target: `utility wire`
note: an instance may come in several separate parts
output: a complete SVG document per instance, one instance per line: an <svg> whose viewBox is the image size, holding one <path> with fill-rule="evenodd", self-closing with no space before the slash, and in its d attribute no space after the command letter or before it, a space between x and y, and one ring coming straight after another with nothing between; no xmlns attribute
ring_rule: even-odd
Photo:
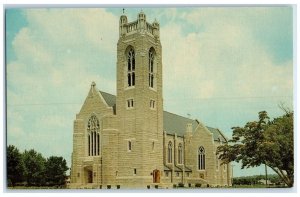
<svg viewBox="0 0 300 197"><path fill-rule="evenodd" d="M240 97L213 97L209 98L197 97L189 98L191 97L183 98L172 98L164 99L164 101L174 101L179 100L177 101L184 100L223 100L236 100L255 99L266 99L285 98L293 98L293 96L258 96L250 97L242 96ZM29 103L13 104L9 104L6 106L35 106L60 105L80 105L84 103L70 103L66 102L66 103L59 102L57 103Z"/></svg>

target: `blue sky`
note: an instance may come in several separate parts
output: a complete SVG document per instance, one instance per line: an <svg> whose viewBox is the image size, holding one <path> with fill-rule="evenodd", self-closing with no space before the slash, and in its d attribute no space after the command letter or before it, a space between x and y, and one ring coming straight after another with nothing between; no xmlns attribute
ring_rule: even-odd
<svg viewBox="0 0 300 197"><path fill-rule="evenodd" d="M219 128L230 138L232 126L242 126L248 121L257 119L258 111L266 110L272 118L284 113L278 108L279 102L284 102L288 107L293 108L293 14L292 7L212 7L124 8L129 21L135 20L141 9L146 13L147 21L152 22L156 19L160 24L160 30L163 55L164 109L183 116L190 114L191 118L196 118L208 126ZM92 81L96 82L98 89L114 94L116 90L116 46L118 38L118 21L123 8L91 9L42 9L6 9L7 121L7 143L17 145L21 150L33 148L46 156L59 155L65 157L70 165L72 146L73 121L85 99ZM234 171L235 176L264 173L264 167L247 170L239 170L236 164Z"/></svg>

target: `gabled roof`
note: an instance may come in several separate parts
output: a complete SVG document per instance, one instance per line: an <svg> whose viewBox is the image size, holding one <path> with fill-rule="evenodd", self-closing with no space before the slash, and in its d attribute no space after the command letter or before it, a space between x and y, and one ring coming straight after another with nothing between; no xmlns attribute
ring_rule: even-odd
<svg viewBox="0 0 300 197"><path fill-rule="evenodd" d="M177 136L183 136L186 130L186 125L189 123L193 124L192 125L193 131L195 130L198 124L196 120L191 119L180 116L172 113L165 111L163 113L163 125L164 131L165 131L169 134L177 134Z"/></svg>
<svg viewBox="0 0 300 197"><path fill-rule="evenodd" d="M192 125L193 131L195 130L198 124L199 124L197 120L195 120L188 118L172 113L165 111L163 111L163 127L164 131L168 134L174 135L176 133L177 136L183 136L186 130L186 125L189 123L193 124ZM115 113L116 100L116 96L102 91L100 91L101 94L104 99L108 105L108 106L113 107ZM210 127L206 127L213 135L215 141L219 141L219 139L223 142L227 142L227 140L220 130L215 128Z"/></svg>
<svg viewBox="0 0 300 197"><path fill-rule="evenodd" d="M116 96L102 91L99 91L102 96L107 104L108 106L113 108L113 114L116 114Z"/></svg>
<svg viewBox="0 0 300 197"><path fill-rule="evenodd" d="M101 94L105 100L108 106L113 107L116 103L116 96L102 91L100 91Z"/></svg>
<svg viewBox="0 0 300 197"><path fill-rule="evenodd" d="M207 127L210 132L213 133L214 139L216 141L228 142L227 141L227 139L220 130L215 128L209 127Z"/></svg>

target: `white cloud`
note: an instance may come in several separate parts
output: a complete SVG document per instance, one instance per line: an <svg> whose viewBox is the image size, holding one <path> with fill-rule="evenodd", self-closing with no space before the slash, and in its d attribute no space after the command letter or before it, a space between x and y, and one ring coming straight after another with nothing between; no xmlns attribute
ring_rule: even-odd
<svg viewBox="0 0 300 197"><path fill-rule="evenodd" d="M248 15L252 16L256 13L260 14L266 11L264 9L250 10L239 10L241 18L233 17L232 10L216 8L205 10L196 10L188 13L184 13L179 16L194 26L183 26L182 24L173 22L161 28L161 38L163 49L164 76L166 99L170 99L175 95L180 97L197 98L232 97L260 97L283 96L292 94L292 73L293 69L291 61L283 63L277 63L272 60L272 56L254 35L251 29L251 24L248 20ZM189 28L198 29L203 29L199 32L195 31L189 32ZM274 86L276 86L276 91L274 91ZM189 92L187 89L193 89Z"/></svg>
<svg viewBox="0 0 300 197"><path fill-rule="evenodd" d="M29 103L41 102L53 99L53 102L57 102L61 98L55 98L55 95L51 95L51 90L70 92L70 86L73 87L73 91L81 93L90 85L91 81L95 81L115 83L114 80L109 81L110 77L102 74L100 79L98 74L104 70L107 61L114 63L115 54L108 56L114 48L118 34L118 25L106 25L109 24L118 24L116 17L102 9L30 9L26 11L28 26L20 30L13 42L13 47L16 54L17 60L7 65L8 73L8 83L12 86L19 89L18 93L23 93L15 103ZM8 97L13 96L9 90ZM49 90L45 92L45 87ZM33 90L36 94L32 94ZM101 61L105 62L101 64Z"/></svg>
<svg viewBox="0 0 300 197"><path fill-rule="evenodd" d="M99 89L115 93L115 75L108 75L111 69L106 69L107 66L115 66L116 58L115 48L118 37L118 18L102 9L27 9L23 11L28 24L16 34L12 44L16 59L7 61L7 79L8 87L7 91L8 113L8 143L15 144L22 150L33 148L48 156L54 154L60 155L63 151L69 163L72 146L72 136L73 120L88 92L91 82L95 81Z"/></svg>

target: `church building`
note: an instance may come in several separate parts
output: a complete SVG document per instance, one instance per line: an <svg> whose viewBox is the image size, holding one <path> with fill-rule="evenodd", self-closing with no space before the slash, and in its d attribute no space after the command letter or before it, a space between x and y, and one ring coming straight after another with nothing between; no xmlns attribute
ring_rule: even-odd
<svg viewBox="0 0 300 197"><path fill-rule="evenodd" d="M126 15L121 15L119 23L119 39L117 45L117 90L115 96L97 89L96 84L92 82L89 92L83 105L74 122L72 159L70 188L100 188L104 189L127 188L139 189L156 188L171 188L175 186L195 187L226 186L231 185L231 173L230 164L222 164L215 152L218 146L228 141L219 129L206 126L197 120L184 117L163 110L162 49L160 41L160 25L156 20L152 23L147 22L145 13L140 12L134 22L128 22Z"/></svg>

